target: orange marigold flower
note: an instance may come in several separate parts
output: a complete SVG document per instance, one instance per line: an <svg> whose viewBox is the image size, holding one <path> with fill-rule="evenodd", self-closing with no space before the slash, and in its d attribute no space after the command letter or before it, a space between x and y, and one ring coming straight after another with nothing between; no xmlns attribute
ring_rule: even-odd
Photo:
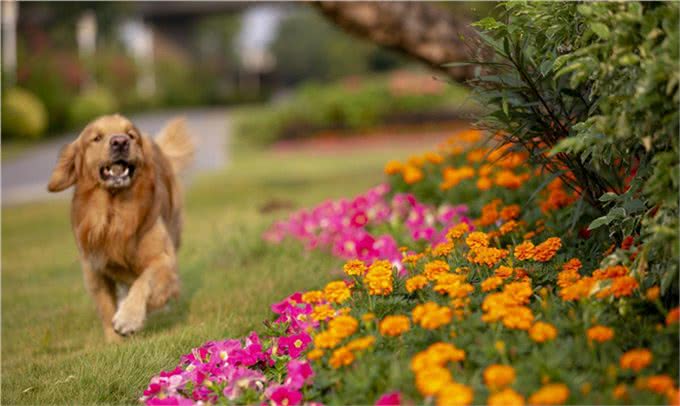
<svg viewBox="0 0 680 406"><path fill-rule="evenodd" d="M501 265L495 271L495 275L501 278L507 278L513 275L513 271L514 272L512 268L507 266Z"/></svg>
<svg viewBox="0 0 680 406"><path fill-rule="evenodd" d="M463 166L459 168L445 167L442 172L443 179L440 185L440 190L447 190L459 184L463 180L473 178L475 173L474 168L467 166Z"/></svg>
<svg viewBox="0 0 680 406"><path fill-rule="evenodd" d="M375 261L369 268L364 277L364 281L371 295L389 295L393 290L393 276L392 265L387 261Z"/></svg>
<svg viewBox="0 0 680 406"><path fill-rule="evenodd" d="M351 341L345 346L352 351L359 351L367 349L371 347L375 342L375 337L370 335L364 337L358 338Z"/></svg>
<svg viewBox="0 0 680 406"><path fill-rule="evenodd" d="M358 328L358 321L354 317L347 315L340 315L329 322L328 326L328 330L330 332L341 340L353 334Z"/></svg>
<svg viewBox="0 0 680 406"><path fill-rule="evenodd" d="M320 349L313 349L307 353L307 359L312 360L317 360L324 356L324 351Z"/></svg>
<svg viewBox="0 0 680 406"><path fill-rule="evenodd" d="M425 159L431 163L436 164L442 163L443 161L443 157L439 154L435 152L426 152L424 156Z"/></svg>
<svg viewBox="0 0 680 406"><path fill-rule="evenodd" d="M555 383L551 384L548 384L540 388L540 389L530 396L528 400L529 404L538 405L556 405L565 403L569 396L569 390L567 386L560 383Z"/></svg>
<svg viewBox="0 0 680 406"><path fill-rule="evenodd" d="M424 176L422 171L417 167L410 164L402 167L402 177L405 183L409 184L413 184L418 182L422 180Z"/></svg>
<svg viewBox="0 0 680 406"><path fill-rule="evenodd" d="M641 348L637 348L629 351L623 354L620 359L620 364L621 368L626 369L630 369L634 371L634 372L638 372L646 367L652 362L653 356L651 352L647 349Z"/></svg>
<svg viewBox="0 0 680 406"><path fill-rule="evenodd" d="M452 312L450 308L444 306L440 306L433 302L428 302L423 304L422 304L415 307L412 313L413 321L425 329L432 330L447 324L450 323L452 316Z"/></svg>
<svg viewBox="0 0 680 406"><path fill-rule="evenodd" d="M513 172L509 170L502 170L495 175L494 181L496 185L509 189L516 189L521 186L521 185L525 179L522 175L517 175Z"/></svg>
<svg viewBox="0 0 680 406"><path fill-rule="evenodd" d="M333 352L329 360L329 364L332 368L337 369L343 366L347 366L353 363L355 359L355 357L351 350L345 347L340 347Z"/></svg>
<svg viewBox="0 0 680 406"><path fill-rule="evenodd" d="M465 352L452 344L448 343L441 342L437 342L429 346L426 351L432 360L436 360L438 365L443 365L447 362L452 361L457 362L465 360Z"/></svg>
<svg viewBox="0 0 680 406"><path fill-rule="evenodd" d="M645 378L643 387L651 391L661 394L666 394L670 390L674 389L675 385L675 380L668 375L658 375L650 376Z"/></svg>
<svg viewBox="0 0 680 406"><path fill-rule="evenodd" d="M454 226L449 229L446 235L447 238L452 241L456 240L460 238L466 233L470 230L470 228L468 224L463 222Z"/></svg>
<svg viewBox="0 0 680 406"><path fill-rule="evenodd" d="M596 282L595 278L589 277L581 278L571 285L564 288L559 293L563 300L567 301L571 301L578 300L585 297L589 296Z"/></svg>
<svg viewBox="0 0 680 406"><path fill-rule="evenodd" d="M582 265L581 261L577 258L572 258L564 264L563 263L562 270L565 271L574 271L578 272L581 269Z"/></svg>
<svg viewBox="0 0 680 406"><path fill-rule="evenodd" d="M473 402L474 394L473 390L468 386L454 382L450 382L443 386L438 393L436 405L439 406L464 406L469 405Z"/></svg>
<svg viewBox="0 0 680 406"><path fill-rule="evenodd" d="M541 343L553 340L557 335L557 329L551 324L544 322L536 322L529 330L529 334L531 339L536 342Z"/></svg>
<svg viewBox="0 0 680 406"><path fill-rule="evenodd" d="M542 243L538 245L534 248L533 257L534 260L540 262L546 262L553 258L556 253L561 247L562 243L560 237L551 237Z"/></svg>
<svg viewBox="0 0 680 406"><path fill-rule="evenodd" d="M488 247L489 243L489 238L487 234L483 232L476 231L469 234L466 239L466 243L470 249L476 249L484 247Z"/></svg>
<svg viewBox="0 0 680 406"><path fill-rule="evenodd" d="M475 287L465 282L467 276L460 274L444 273L436 276L436 283L433 290L441 294L447 294L453 297L458 297L463 298L473 291Z"/></svg>
<svg viewBox="0 0 680 406"><path fill-rule="evenodd" d="M521 210L519 205L516 204L503 207L500 212L500 218L505 221L513 220L518 218L520 214Z"/></svg>
<svg viewBox="0 0 680 406"><path fill-rule="evenodd" d="M350 260L344 264L343 269L346 274L350 276L360 276L364 274L367 270L366 264L360 260Z"/></svg>
<svg viewBox="0 0 680 406"><path fill-rule="evenodd" d="M481 283L481 288L483 292L486 292L494 290L500 286L503 282L503 278L497 276L493 276L488 278Z"/></svg>
<svg viewBox="0 0 680 406"><path fill-rule="evenodd" d="M431 396L437 394L444 386L452 381L451 373L448 369L441 367L434 367L422 370L416 373L415 385L418 390L423 396Z"/></svg>
<svg viewBox="0 0 680 406"><path fill-rule="evenodd" d="M525 241L515 247L514 252L514 256L519 260L526 260L534 258L534 252L535 248L534 244L530 241Z"/></svg>
<svg viewBox="0 0 680 406"><path fill-rule="evenodd" d="M452 251L454 247L453 243L449 241L445 242L443 242L436 245L432 250L432 255L435 256L445 256L449 255Z"/></svg>
<svg viewBox="0 0 680 406"><path fill-rule="evenodd" d="M523 306L512 306L507 312L502 321L504 326L511 329L528 330L531 326L534 319L534 316L530 308Z"/></svg>
<svg viewBox="0 0 680 406"><path fill-rule="evenodd" d="M577 270L571 269L561 271L558 275L557 285L561 288L565 288L571 286L578 281L581 277Z"/></svg>
<svg viewBox="0 0 680 406"><path fill-rule="evenodd" d="M376 314L368 312L370 313L366 313L361 316L361 320L365 323L368 323L374 320L375 319L375 315Z"/></svg>
<svg viewBox="0 0 680 406"><path fill-rule="evenodd" d="M421 253L416 253L418 254L413 254L405 255L403 259L402 258L402 263L415 265L418 261L424 257L425 256Z"/></svg>
<svg viewBox="0 0 680 406"><path fill-rule="evenodd" d="M335 315L335 311L330 305L326 304L316 305L312 310L311 318L318 321L323 321Z"/></svg>
<svg viewBox="0 0 680 406"><path fill-rule="evenodd" d="M616 265L614 266L610 266L603 269L598 269L593 272L593 278L597 280L602 280L615 278L625 276L629 273L629 269L627 267L620 265Z"/></svg>
<svg viewBox="0 0 680 406"><path fill-rule="evenodd" d="M501 235L504 235L511 232L516 229L519 225L515 220L510 220L501 225L499 229Z"/></svg>
<svg viewBox="0 0 680 406"><path fill-rule="evenodd" d="M439 275L443 273L449 272L450 268L448 264L444 261L440 260L435 260L425 264L423 275L429 280L434 280Z"/></svg>
<svg viewBox="0 0 680 406"><path fill-rule="evenodd" d="M627 385L623 384L618 384L613 390L613 397L618 400L623 400L627 399L628 395Z"/></svg>
<svg viewBox="0 0 680 406"><path fill-rule="evenodd" d="M329 331L322 331L317 334L314 338L314 344L316 348L324 349L325 348L333 348L339 344L341 340L336 335Z"/></svg>
<svg viewBox="0 0 680 406"><path fill-rule="evenodd" d="M592 327L587 330L587 336L589 341L596 341L602 343L611 340L614 336L614 330L608 327L600 325L597 325Z"/></svg>
<svg viewBox="0 0 680 406"><path fill-rule="evenodd" d="M385 336L389 336L394 337L399 336L410 329L410 323L408 317L401 315L391 315L386 317L380 322L379 329L380 333Z"/></svg>
<svg viewBox="0 0 680 406"><path fill-rule="evenodd" d="M511 389L512 388L507 388L490 395L487 401L487 406L524 406L525 402L523 396Z"/></svg>
<svg viewBox="0 0 680 406"><path fill-rule="evenodd" d="M516 378L516 374L514 368L508 365L495 364L489 366L484 370L483 375L484 381L487 387L492 390L496 390L501 389L513 383Z"/></svg>
<svg viewBox="0 0 680 406"><path fill-rule="evenodd" d="M428 281L426 277L422 275L416 275L406 280L405 286L407 291L411 293L424 287L428 285Z"/></svg>
<svg viewBox="0 0 680 406"><path fill-rule="evenodd" d="M396 174L401 172L403 165L402 163L396 160L389 160L385 166L384 170L385 174L390 175Z"/></svg>
<svg viewBox="0 0 680 406"><path fill-rule="evenodd" d="M304 293L301 298L304 303L313 304L319 303L319 302L323 301L324 297L323 291L315 290L313 291L309 291Z"/></svg>
<svg viewBox="0 0 680 406"><path fill-rule="evenodd" d="M500 260L504 258L508 255L508 251L503 249L484 247L473 249L468 253L467 258L469 261L478 264L483 264L489 267L495 266Z"/></svg>
<svg viewBox="0 0 680 406"><path fill-rule="evenodd" d="M497 208L501 203L501 199L495 199L482 207L481 212L481 216L478 223L482 226L487 226L495 223L499 219L499 214Z"/></svg>
<svg viewBox="0 0 680 406"><path fill-rule="evenodd" d="M680 307L676 307L672 309L671 309L667 315L665 320L666 324L666 325L670 325L674 323L678 323L680 319Z"/></svg>
<svg viewBox="0 0 680 406"><path fill-rule="evenodd" d="M645 292L645 298L650 301L654 301L658 299L660 296L660 289L658 286L654 286L650 288Z"/></svg>
<svg viewBox="0 0 680 406"><path fill-rule="evenodd" d="M639 285L638 281L634 277L630 276L622 276L622 277L613 278L611 286L603 291L608 293L612 295L617 298L625 296L630 296L633 292ZM597 297L601 297L599 293Z"/></svg>
<svg viewBox="0 0 680 406"><path fill-rule="evenodd" d="M331 302L341 304L351 297L351 292L347 285L344 281L336 281L328 283L324 289L324 295L327 300Z"/></svg>
<svg viewBox="0 0 680 406"><path fill-rule="evenodd" d="M476 187L481 191L485 191L490 189L493 185L493 184L490 178L483 176L481 178L480 176L476 182Z"/></svg>
<svg viewBox="0 0 680 406"><path fill-rule="evenodd" d="M504 287L503 292L509 299L511 303L518 305L527 304L533 292L530 282L519 281L521 282L513 282L508 284Z"/></svg>

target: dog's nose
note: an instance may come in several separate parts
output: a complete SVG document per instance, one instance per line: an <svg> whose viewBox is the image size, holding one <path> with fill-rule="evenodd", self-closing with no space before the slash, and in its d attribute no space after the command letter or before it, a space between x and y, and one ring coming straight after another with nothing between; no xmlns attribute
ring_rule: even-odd
<svg viewBox="0 0 680 406"><path fill-rule="evenodd" d="M121 135L116 135L111 137L110 141L110 145L113 151L120 152L125 152L128 150L129 144L129 140L127 136Z"/></svg>

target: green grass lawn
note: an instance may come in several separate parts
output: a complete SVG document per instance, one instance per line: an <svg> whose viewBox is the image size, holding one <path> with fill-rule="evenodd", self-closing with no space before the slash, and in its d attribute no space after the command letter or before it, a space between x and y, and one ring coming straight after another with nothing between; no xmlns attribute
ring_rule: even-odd
<svg viewBox="0 0 680 406"><path fill-rule="evenodd" d="M263 214L258 209L273 199L292 202L298 207L308 206L324 199L356 194L381 181L383 164L387 159L404 157L414 152L398 145L350 154L316 156L310 153L241 152L225 171L197 178L187 192L186 225L180 257L180 269L183 285L182 298L168 310L151 316L144 331L120 345L106 345L92 304L84 289L69 221L68 202L54 202L2 208L2 394L4 404L134 403L152 376L161 370L173 368L180 355L208 340L242 336L252 329L260 330L262 321L270 316L269 305L297 290L313 289L334 277L329 271L339 268L340 262L326 254L305 252L300 245L292 243L274 247L261 241L261 233L276 218L283 216L283 212Z"/></svg>

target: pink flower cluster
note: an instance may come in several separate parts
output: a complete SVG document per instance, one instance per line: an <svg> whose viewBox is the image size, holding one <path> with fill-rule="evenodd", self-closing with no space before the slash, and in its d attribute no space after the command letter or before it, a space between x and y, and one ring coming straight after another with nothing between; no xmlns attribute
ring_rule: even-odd
<svg viewBox="0 0 680 406"><path fill-rule="evenodd" d="M386 259L398 265L402 256L399 250L399 243L406 245L422 240L432 244L436 244L445 240L446 231L453 225L460 222L465 222L471 225L471 221L466 217L467 206L463 205L454 206L444 205L436 209L420 202L411 194L396 194L389 199L389 185L383 183L352 199L341 199L334 201L327 201L309 210L304 209L292 214L288 219L274 223L270 229L265 232L264 237L267 241L277 243L289 236L304 243L307 249L329 247L335 256L345 259L359 259L368 263L378 259ZM398 242L393 235L399 236L404 239Z"/></svg>
<svg viewBox="0 0 680 406"><path fill-rule="evenodd" d="M309 328L317 327L317 323L305 321L312 310L311 306L301 302L301 293L296 293L272 306L272 311L280 316L273 322L279 326L287 326L283 335L262 340L254 331L243 342L233 339L208 342L181 357L179 365L171 371L164 371L152 378L148 386L140 400L149 405L178 405L224 403L252 404L259 403L294 406L303 402L302 388L311 383L314 373L309 363L300 358L312 339L306 332ZM285 365L286 374L279 380L273 378L278 367Z"/></svg>

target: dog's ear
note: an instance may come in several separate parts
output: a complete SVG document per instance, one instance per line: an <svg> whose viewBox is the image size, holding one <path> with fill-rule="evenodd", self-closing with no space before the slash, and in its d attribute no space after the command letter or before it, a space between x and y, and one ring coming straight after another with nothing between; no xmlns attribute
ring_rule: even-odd
<svg viewBox="0 0 680 406"><path fill-rule="evenodd" d="M77 179L76 162L78 147L75 141L62 148L56 165L53 171L47 187L49 192L59 192L75 184Z"/></svg>

